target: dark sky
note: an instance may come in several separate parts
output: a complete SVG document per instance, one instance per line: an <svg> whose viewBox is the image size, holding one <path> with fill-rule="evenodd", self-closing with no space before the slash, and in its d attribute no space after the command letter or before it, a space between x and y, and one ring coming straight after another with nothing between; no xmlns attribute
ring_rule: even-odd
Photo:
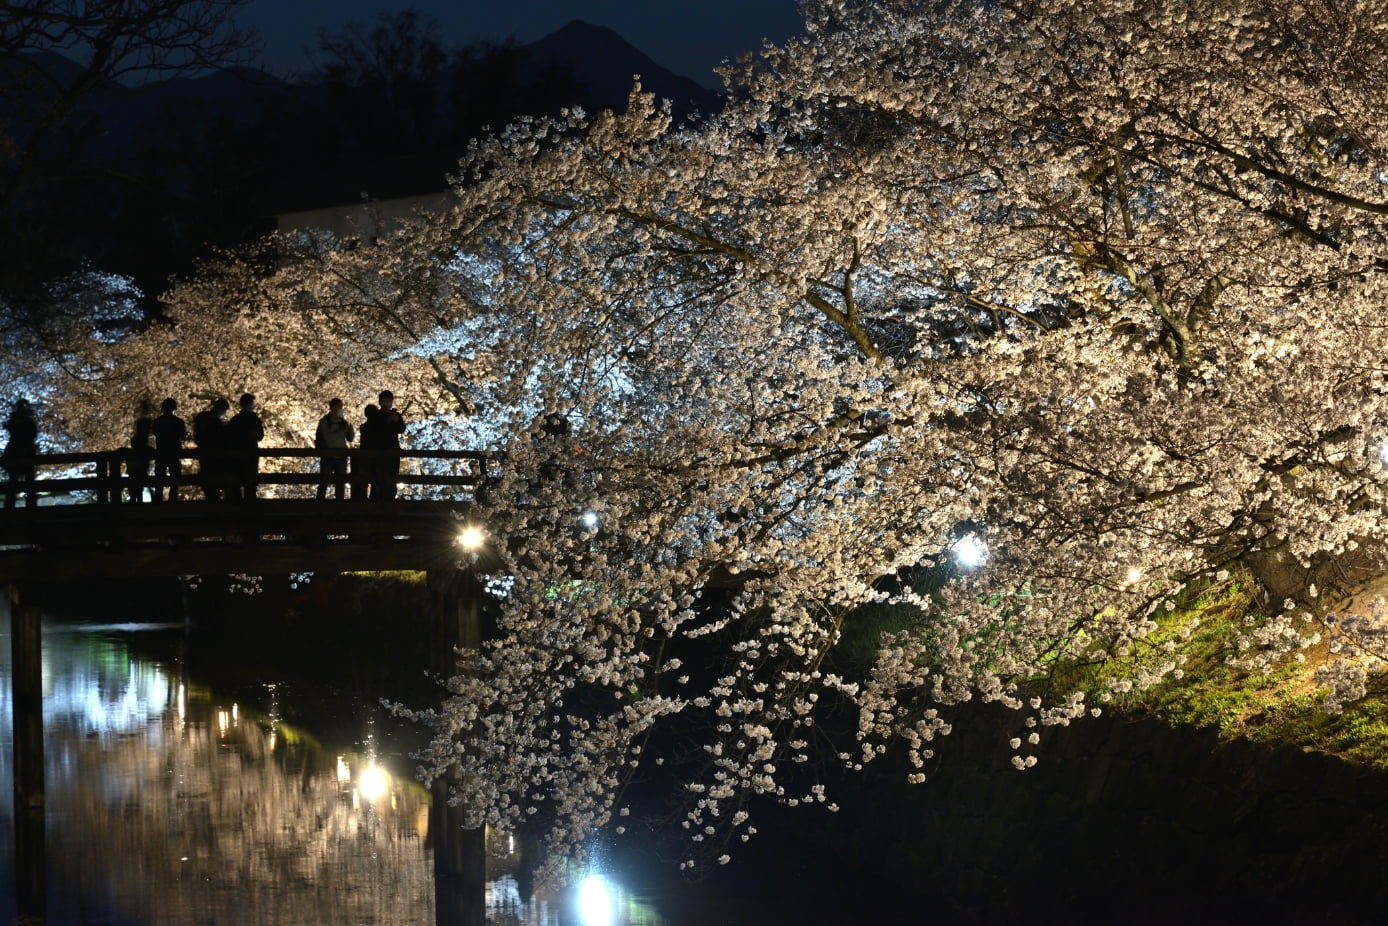
<svg viewBox="0 0 1388 926"><path fill-rule="evenodd" d="M573 0L317 0L250 0L241 23L260 32L265 39L263 67L282 76L305 68L305 49L312 48L320 31L337 32L350 20L373 24L379 12L413 7L437 21L446 46L482 39L501 40L513 35L521 44L540 38L577 19L612 29L662 66L712 87L720 84L711 70L725 58L759 47L764 36L779 42L800 30L795 0Z"/></svg>

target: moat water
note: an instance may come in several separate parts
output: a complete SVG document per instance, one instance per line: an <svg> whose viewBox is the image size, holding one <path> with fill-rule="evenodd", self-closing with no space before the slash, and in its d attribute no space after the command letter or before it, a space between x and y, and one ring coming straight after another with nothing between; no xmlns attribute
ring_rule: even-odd
<svg viewBox="0 0 1388 926"><path fill-rule="evenodd" d="M760 834L731 864L694 883L681 877L659 834L637 832L553 892L533 887L523 845L489 845L489 921L510 926L686 926L865 923L1164 922L1363 923L1380 922L1383 863L1388 860L1388 789L1383 776L1295 750L1219 744L1209 731L1180 731L1108 718L1045 734L1035 768L1020 774L1009 766L1007 717L972 723L944 742L927 784L910 788L892 763L846 781L824 770L842 811L762 809ZM46 922L56 924L276 924L427 924L435 921L427 793L415 783L409 754L419 735L377 704L392 675L384 666L417 658L388 640L308 647L254 627L232 645L226 629L206 634L198 621L113 622L95 614L45 619L43 653L46 754ZM0 924L15 920L14 811L9 628L0 628L0 854Z"/></svg>

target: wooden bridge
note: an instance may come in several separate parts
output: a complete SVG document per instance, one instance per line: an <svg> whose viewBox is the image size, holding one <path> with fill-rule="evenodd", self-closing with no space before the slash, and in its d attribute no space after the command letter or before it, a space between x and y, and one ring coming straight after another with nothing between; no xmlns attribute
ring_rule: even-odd
<svg viewBox="0 0 1388 926"><path fill-rule="evenodd" d="M425 622L433 641L433 672L445 676L453 670L457 649L481 645L479 560L476 553L464 562L458 545L479 491L498 474L501 457L481 451L409 451L401 454L396 498L389 501L317 500L319 457L346 455L354 466L373 455L359 450L261 449L256 499L235 502L202 500L195 451L181 455L187 474L161 485L181 496L175 501L152 502L155 479L130 475L129 452L39 455L34 481L0 482L0 498L22 495L0 512L0 584L9 587L0 602L0 612L8 610L13 668L14 789L17 904L20 921L43 922L45 900L45 797L40 614L43 587L51 582L118 577L410 570L427 570L433 605ZM485 841L483 831L462 828L462 808L448 806L448 781L434 783L429 839L434 852L436 926L482 926L485 922Z"/></svg>
<svg viewBox="0 0 1388 926"><path fill-rule="evenodd" d="M402 453L396 500L361 502L359 486L351 500L317 499L317 460L324 455L346 456L354 466L370 453L358 450L268 449L260 451L257 498L249 501L203 501L194 451L182 455L184 475L155 485L154 477L131 478L128 453L51 454L37 456L34 482L0 482L0 498L19 492L13 506L0 511L0 583L62 579L210 574L275 574L318 571L438 569L457 559L457 541L480 488L499 474L500 456L482 451L410 451ZM152 502L156 489L176 494L178 501Z"/></svg>

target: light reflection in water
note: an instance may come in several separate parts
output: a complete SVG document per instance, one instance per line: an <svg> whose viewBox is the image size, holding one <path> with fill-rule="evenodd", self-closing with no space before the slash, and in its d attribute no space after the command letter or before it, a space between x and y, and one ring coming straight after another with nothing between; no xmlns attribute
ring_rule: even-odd
<svg viewBox="0 0 1388 926"><path fill-rule="evenodd" d="M584 926L613 926L614 916L614 893L606 879L600 875L593 874L585 876L578 886L578 907L580 916Z"/></svg>
<svg viewBox="0 0 1388 926"><path fill-rule="evenodd" d="M433 873L427 844L428 794L411 780L409 759L379 754L373 726L360 744L340 754L327 753L281 719L292 690L270 683L260 704L218 700L183 675L177 658L160 661L139 657L127 645L137 629L45 625L43 655L49 862L47 872L50 922L161 924L200 922L290 925L327 923L416 924L433 922ZM582 919L576 900L590 895L574 890L522 899L516 877L521 854L512 843L491 847L488 921L521 926L629 926L661 922L648 909L621 899L603 919ZM6 824L0 840L0 921L13 917L12 698L9 638L0 639L0 819Z"/></svg>

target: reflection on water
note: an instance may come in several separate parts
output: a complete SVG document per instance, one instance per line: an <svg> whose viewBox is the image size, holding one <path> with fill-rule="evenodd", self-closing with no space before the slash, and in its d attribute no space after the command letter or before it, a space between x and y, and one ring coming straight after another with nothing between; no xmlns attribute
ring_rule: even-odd
<svg viewBox="0 0 1388 926"><path fill-rule="evenodd" d="M293 692L272 682L247 703L221 699L182 674L178 628L47 625L44 630L43 672L46 758L49 923L128 924L416 924L433 922L433 874L427 839L429 795L411 780L409 759L380 753L369 717L362 720L361 739L348 748L330 748L283 721ZM517 876L520 853L511 845L489 846L489 921L520 926L658 924L659 918L614 890L602 894L573 888L555 896L522 897ZM15 907L11 650L7 634L0 643L0 818L0 918L11 923ZM135 640L163 642L172 654L158 659L135 654L129 643Z"/></svg>

